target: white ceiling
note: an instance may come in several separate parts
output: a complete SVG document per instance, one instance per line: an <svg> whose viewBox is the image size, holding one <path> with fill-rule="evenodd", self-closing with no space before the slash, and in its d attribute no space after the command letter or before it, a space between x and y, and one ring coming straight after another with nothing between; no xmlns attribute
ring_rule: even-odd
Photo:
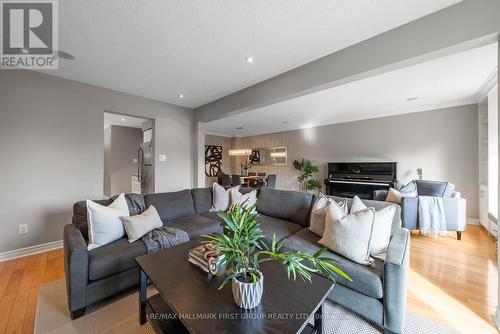
<svg viewBox="0 0 500 334"><path fill-rule="evenodd" d="M126 115L122 115L113 113L109 113L105 112L104 115L104 129L105 129L112 125L124 126L128 127L137 128L141 128L142 130L142 124L148 119L139 118Z"/></svg>
<svg viewBox="0 0 500 334"><path fill-rule="evenodd" d="M59 2L59 48L77 58L73 61L61 60L59 70L46 72L53 75L192 108L199 106L376 35L458 2L459 0L274 0L235 1L231 0L138 0L134 1L112 0L74 0ZM247 55L255 58L253 65L245 62ZM178 97L179 93L184 95L183 100Z"/></svg>
<svg viewBox="0 0 500 334"><path fill-rule="evenodd" d="M323 125L427 110L479 102L476 94L497 66L497 44L492 44L387 73L293 99L208 123L206 128L208 132L230 136L246 136L277 132ZM407 101L410 97L419 97L419 99ZM245 127L242 131L236 127Z"/></svg>

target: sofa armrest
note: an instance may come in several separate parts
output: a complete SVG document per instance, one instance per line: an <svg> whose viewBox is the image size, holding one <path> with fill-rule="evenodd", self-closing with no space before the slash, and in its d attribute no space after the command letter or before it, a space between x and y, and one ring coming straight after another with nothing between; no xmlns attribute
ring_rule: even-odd
<svg viewBox="0 0 500 334"><path fill-rule="evenodd" d="M393 235L390 241L384 265L384 274L383 278L384 284L384 295L383 299L384 309L384 328L396 333L401 333L403 328L404 318L406 305L407 283L407 274L409 263L410 241L410 234L408 230L400 228Z"/></svg>
<svg viewBox="0 0 500 334"><path fill-rule="evenodd" d="M466 199L462 198L443 198L443 205L445 213L446 221L446 226L448 231L465 231L466 229L467 218L466 217Z"/></svg>
<svg viewBox="0 0 500 334"><path fill-rule="evenodd" d="M414 230L418 228L418 203L419 205L418 197L403 197L401 201L401 213L402 227L410 230Z"/></svg>
<svg viewBox="0 0 500 334"><path fill-rule="evenodd" d="M86 308L86 289L88 282L88 254L87 245L79 229L76 228L72 223L64 227L63 239L64 247L64 265L66 280L68 303L69 308L72 313Z"/></svg>
<svg viewBox="0 0 500 334"><path fill-rule="evenodd" d="M388 193L388 190L380 189L382 190L374 190L373 193L373 200L380 201L385 201L387 197Z"/></svg>

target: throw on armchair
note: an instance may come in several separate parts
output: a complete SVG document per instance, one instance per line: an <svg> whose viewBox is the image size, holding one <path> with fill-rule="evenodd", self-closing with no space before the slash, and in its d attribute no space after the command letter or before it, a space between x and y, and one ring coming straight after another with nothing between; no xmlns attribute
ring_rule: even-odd
<svg viewBox="0 0 500 334"><path fill-rule="evenodd" d="M419 229L419 217L418 212L419 204L419 200L418 196L430 196L442 198L446 221L446 227L447 231L457 231L457 240L461 240L461 234L466 228L466 200L460 197L460 193L454 191L454 185L447 182L420 180L415 181L417 197L403 197L401 201L401 213L402 227L412 230ZM374 200L385 201L388 193L386 190L378 190L374 192Z"/></svg>

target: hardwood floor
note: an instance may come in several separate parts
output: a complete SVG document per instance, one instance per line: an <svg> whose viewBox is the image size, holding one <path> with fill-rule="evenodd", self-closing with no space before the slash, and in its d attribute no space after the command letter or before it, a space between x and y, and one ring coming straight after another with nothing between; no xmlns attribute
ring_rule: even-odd
<svg viewBox="0 0 500 334"><path fill-rule="evenodd" d="M428 318L438 321L463 333L498 333L492 318L496 310L498 294L497 252L494 238L489 237L485 229L478 226L468 226L467 232L463 233L461 241L456 240L456 233L449 233L447 237L433 238L412 234L410 260L410 270L408 284L408 310L425 315Z"/></svg>
<svg viewBox="0 0 500 334"><path fill-rule="evenodd" d="M477 226L470 226L460 242L456 240L456 234L450 233L447 237L437 238L423 237L417 234L412 234L411 247L411 265L408 282L408 310L417 313L456 329L462 333L498 333L491 319L497 304L498 289L497 260L495 241L487 235L485 230ZM47 282L64 278L63 257L62 249L60 249L6 262L0 263L0 333L31 333L33 329L38 292L41 285Z"/></svg>
<svg viewBox="0 0 500 334"><path fill-rule="evenodd" d="M38 293L41 285L48 282L64 278L63 255L62 249L55 250L9 261L0 263L0 333L32 333L34 325Z"/></svg>

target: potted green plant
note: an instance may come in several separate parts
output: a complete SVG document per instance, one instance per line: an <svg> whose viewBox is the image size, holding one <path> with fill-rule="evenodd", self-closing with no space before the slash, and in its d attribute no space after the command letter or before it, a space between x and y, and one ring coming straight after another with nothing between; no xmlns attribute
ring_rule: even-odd
<svg viewBox="0 0 500 334"><path fill-rule="evenodd" d="M303 173L297 178L298 182L302 185L303 191L314 191L321 188L321 184L318 180L313 177L313 174L319 172L318 166L312 164L309 160L302 159L300 160L294 160L293 165L295 169Z"/></svg>
<svg viewBox="0 0 500 334"><path fill-rule="evenodd" d="M275 235L269 248L263 241L263 235L259 224L256 219L255 205L246 209L241 205L235 205L227 212L222 212L218 214L223 220L222 225L225 233L217 233L205 236L203 243L212 244L219 253L224 255L219 267L224 268L225 279L219 288L220 289L230 280L232 284L232 290L235 303L241 308L250 309L259 305L262 295L264 277L258 266L263 262L273 260L282 264L288 275L289 280L292 276L294 280L298 276L307 281L311 282L312 274L319 272L325 277L334 282L337 275L351 280L343 271L334 265L336 261L330 258L322 256L326 248L321 249L313 255L302 252L282 252L281 248L284 241L276 242Z"/></svg>

